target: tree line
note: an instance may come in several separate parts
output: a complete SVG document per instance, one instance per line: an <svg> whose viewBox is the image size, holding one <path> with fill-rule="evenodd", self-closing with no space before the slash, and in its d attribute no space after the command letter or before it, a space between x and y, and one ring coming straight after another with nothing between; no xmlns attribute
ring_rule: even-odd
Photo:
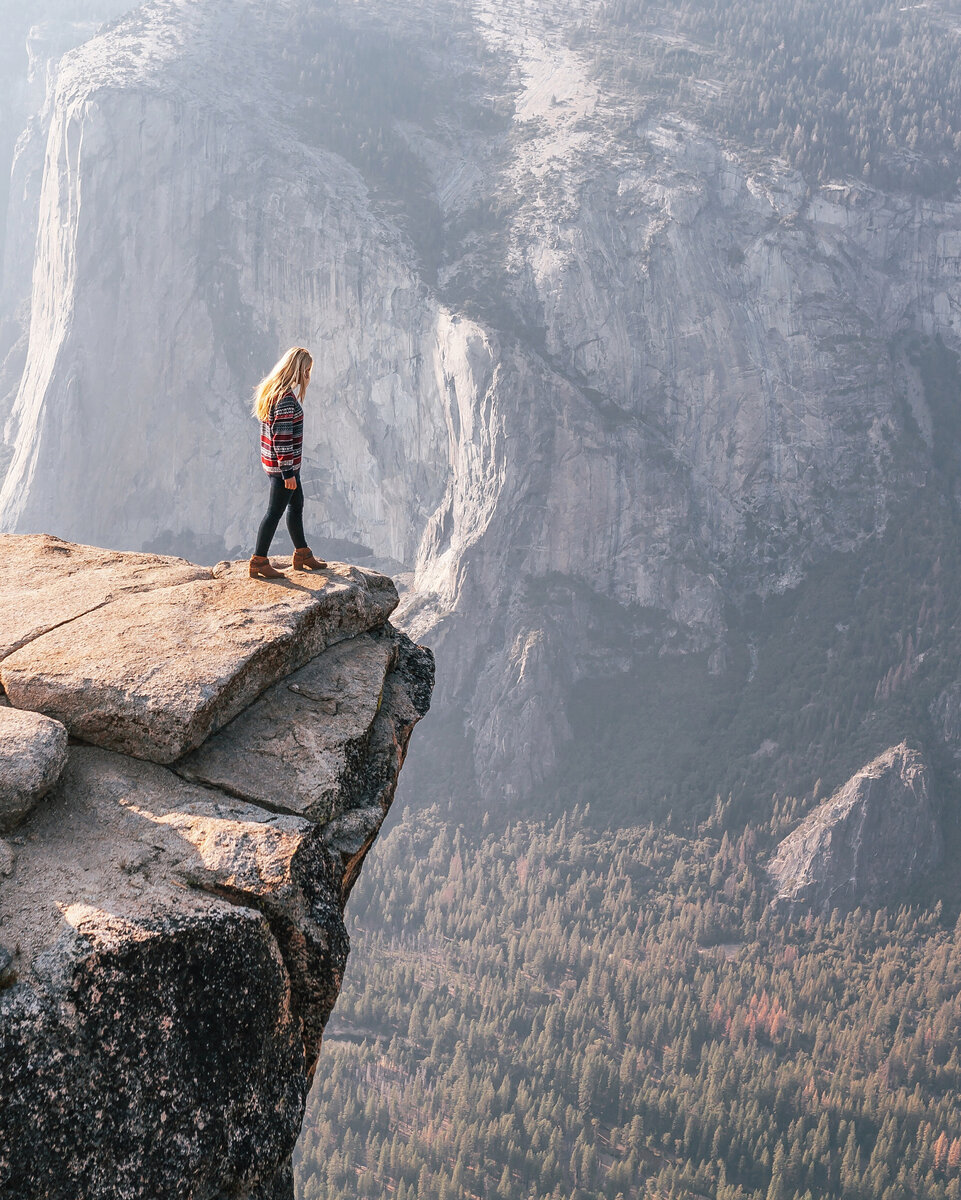
<svg viewBox="0 0 961 1200"><path fill-rule="evenodd" d="M813 181L854 176L888 188L903 188L927 195L949 195L956 189L961 158L961 62L957 24L948 5L905 5L887 0L687 0L669 7L651 0L605 0L574 34L577 45L594 48L596 72L637 94L675 105L716 133L782 157Z"/></svg>

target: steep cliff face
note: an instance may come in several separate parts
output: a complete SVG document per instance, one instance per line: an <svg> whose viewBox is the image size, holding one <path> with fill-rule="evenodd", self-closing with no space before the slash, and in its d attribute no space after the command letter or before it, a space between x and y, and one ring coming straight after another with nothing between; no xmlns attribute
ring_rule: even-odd
<svg viewBox="0 0 961 1200"><path fill-rule="evenodd" d="M0 1061L5 1084L0 1116L0 1196L27 1198L291 1198L290 1161L327 1018L339 992L348 951L343 905L391 802L412 728L429 707L433 657L387 623L398 597L387 577L336 564L327 571L262 585L226 562L213 571L177 559L102 551L45 537L2 537L0 549L12 569L3 583L0 670L7 705L0 712L0 1011Z"/></svg>
<svg viewBox="0 0 961 1200"><path fill-rule="evenodd" d="M593 77L588 52L570 46L583 4L355 5L313 10L292 0L245 19L245 5L159 0L65 56L32 144L44 146L43 168L21 173L39 216L12 231L6 261L33 263L28 338L4 436L11 462L0 492L0 528L18 532L50 527L82 540L216 557L248 545L262 490L245 396L282 345L303 341L317 353L307 423L308 520L356 554L411 574L401 620L448 651L442 686L484 793L524 795L546 779L570 733L565 701L573 680L627 668L641 651L708 650L715 671L726 665L726 605L789 587L829 551L854 548L883 525L891 503L923 482L933 425L917 380L892 339L905 328L958 341L961 286L960 206L887 195L862 184L809 189L795 173L721 145L649 99L645 114ZM358 98L349 78L371 83Z"/></svg>
<svg viewBox="0 0 961 1200"><path fill-rule="evenodd" d="M134 7L132 0L37 0L28 7L16 3L0 2L4 34L0 55L0 275L0 423L6 420L25 364L38 212L49 112L59 61L66 51L92 38L102 23ZM0 446L0 471L5 470L10 456L10 446Z"/></svg>

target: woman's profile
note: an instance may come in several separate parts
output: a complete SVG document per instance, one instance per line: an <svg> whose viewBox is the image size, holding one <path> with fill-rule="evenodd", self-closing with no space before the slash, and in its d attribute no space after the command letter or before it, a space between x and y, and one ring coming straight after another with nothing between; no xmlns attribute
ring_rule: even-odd
<svg viewBox="0 0 961 1200"><path fill-rule="evenodd" d="M253 414L261 421L261 462L269 480L269 503L258 532L255 552L250 560L249 573L252 578L276 579L286 577L271 565L268 558L269 549L281 517L286 510L286 523L294 548L293 569L323 569L327 563L314 557L306 541L303 525L304 500L300 477L303 435L303 402L310 377L313 361L309 351L301 347L294 347L286 352L270 373L257 386L254 393Z"/></svg>

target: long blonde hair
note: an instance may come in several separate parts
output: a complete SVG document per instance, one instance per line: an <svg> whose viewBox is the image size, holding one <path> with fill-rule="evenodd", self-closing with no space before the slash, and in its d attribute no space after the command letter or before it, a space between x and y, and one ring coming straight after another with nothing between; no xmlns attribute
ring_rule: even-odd
<svg viewBox="0 0 961 1200"><path fill-rule="evenodd" d="M308 350L302 347L293 347L287 351L270 372L255 388L253 402L252 414L261 420L266 420L272 407L288 390L299 389L301 399L303 399L313 363L312 357Z"/></svg>

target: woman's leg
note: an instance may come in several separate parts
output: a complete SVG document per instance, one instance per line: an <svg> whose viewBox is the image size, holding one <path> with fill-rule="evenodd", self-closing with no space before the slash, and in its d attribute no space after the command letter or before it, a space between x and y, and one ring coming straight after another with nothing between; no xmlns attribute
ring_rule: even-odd
<svg viewBox="0 0 961 1200"><path fill-rule="evenodd" d="M297 482L297 488L287 494L290 496L286 519L287 527L295 549L306 547L307 543L303 526L304 495L299 471L294 474Z"/></svg>
<svg viewBox="0 0 961 1200"><path fill-rule="evenodd" d="M269 475L270 489L268 507L260 525L256 543L255 556L266 557L281 517L288 504L290 498L294 493L284 488L283 477Z"/></svg>

